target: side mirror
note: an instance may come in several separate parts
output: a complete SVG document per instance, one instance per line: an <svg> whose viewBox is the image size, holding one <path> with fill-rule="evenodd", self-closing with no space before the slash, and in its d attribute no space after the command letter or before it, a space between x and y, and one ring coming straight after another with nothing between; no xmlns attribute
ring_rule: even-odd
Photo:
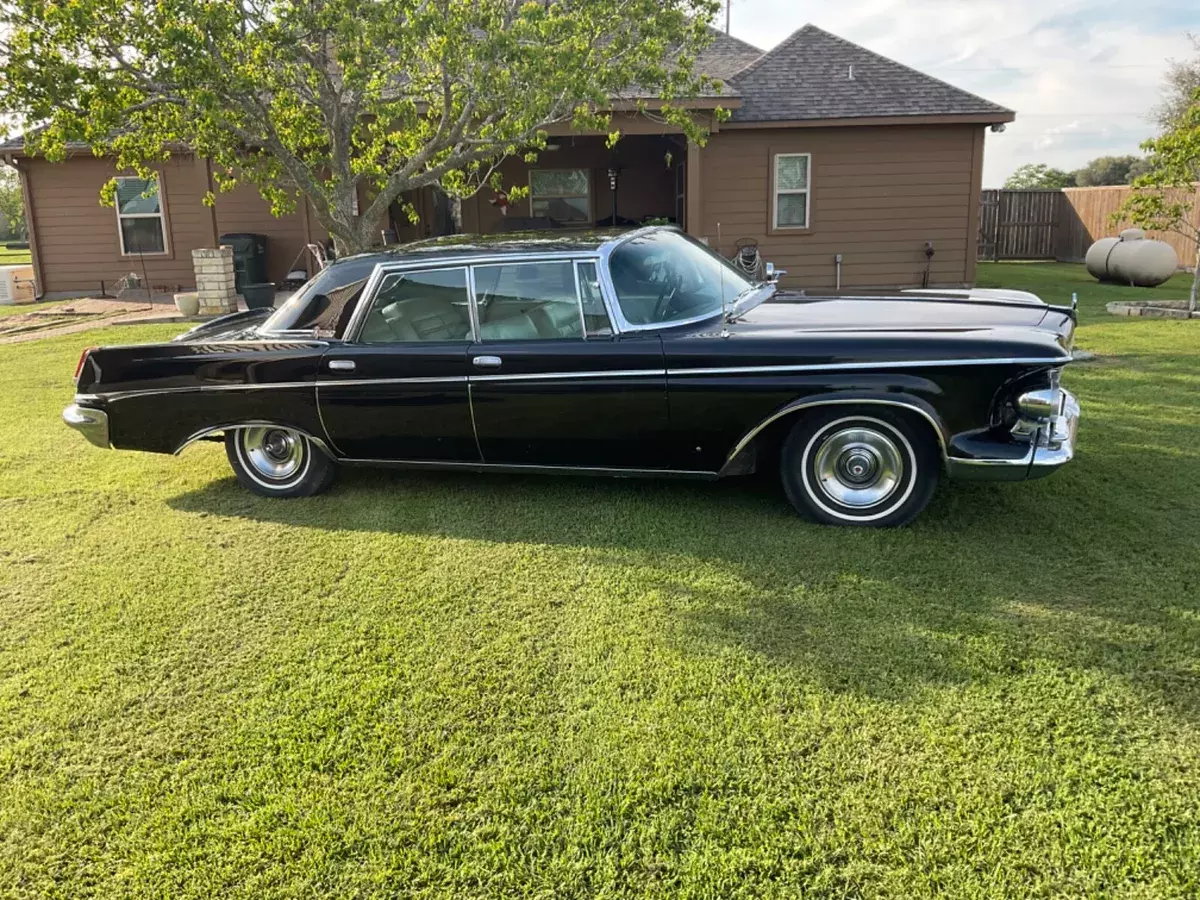
<svg viewBox="0 0 1200 900"><path fill-rule="evenodd" d="M780 278L788 273L786 270L777 269L773 262L766 262L765 269L766 279L768 283L777 283Z"/></svg>

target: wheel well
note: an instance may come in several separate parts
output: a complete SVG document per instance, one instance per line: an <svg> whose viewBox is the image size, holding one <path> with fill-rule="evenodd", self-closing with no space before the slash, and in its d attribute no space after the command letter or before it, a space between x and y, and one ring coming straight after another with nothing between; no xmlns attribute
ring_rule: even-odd
<svg viewBox="0 0 1200 900"><path fill-rule="evenodd" d="M253 420L219 425L208 427L190 436L175 449L173 453L178 454L194 443L201 441L224 441L226 435L232 432L258 427L276 427L294 431L308 439L317 449L330 459L336 461L336 458L323 438L317 436L304 429L289 424L259 420Z"/></svg>
<svg viewBox="0 0 1200 900"><path fill-rule="evenodd" d="M865 412L877 412L881 409L886 409L912 423L917 430L933 437L943 463L947 455L945 435L935 414L915 403L871 398L807 400L784 408L751 431L747 438L743 438L725 466L722 474L732 474L737 471L744 471L747 460L753 460L753 468L761 470L765 465L773 467L777 463L781 448L788 434L802 417L835 407Z"/></svg>

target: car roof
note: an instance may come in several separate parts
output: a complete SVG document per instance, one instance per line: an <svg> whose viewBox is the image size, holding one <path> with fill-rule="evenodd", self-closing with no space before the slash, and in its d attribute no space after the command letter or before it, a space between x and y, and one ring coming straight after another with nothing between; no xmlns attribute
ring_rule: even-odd
<svg viewBox="0 0 1200 900"><path fill-rule="evenodd" d="M601 229L594 230L559 232L554 231L516 232L492 235L464 234L432 238L346 257L336 262L350 261L403 262L431 260L444 261L483 255L494 256L521 256L533 253L594 252L606 244L635 233L629 229Z"/></svg>

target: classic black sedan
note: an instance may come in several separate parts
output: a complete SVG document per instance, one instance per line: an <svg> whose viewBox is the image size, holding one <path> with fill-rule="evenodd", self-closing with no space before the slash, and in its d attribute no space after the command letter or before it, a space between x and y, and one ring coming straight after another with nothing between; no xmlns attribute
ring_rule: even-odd
<svg viewBox="0 0 1200 900"><path fill-rule="evenodd" d="M64 420L98 446L174 454L201 439L223 440L238 481L256 493L274 497L308 496L327 489L343 464L717 478L777 465L787 496L802 515L827 524L885 526L907 523L926 506L942 471L955 478L1021 480L1045 475L1072 459L1079 409L1074 397L1060 387L1060 372L1071 357L1075 312L1020 292L902 292L894 296L834 297L786 295L772 283L753 283L705 245L673 229L657 227L622 233L442 239L345 259L328 266L278 309L242 313L205 323L169 343L89 349L78 363L75 399Z"/></svg>

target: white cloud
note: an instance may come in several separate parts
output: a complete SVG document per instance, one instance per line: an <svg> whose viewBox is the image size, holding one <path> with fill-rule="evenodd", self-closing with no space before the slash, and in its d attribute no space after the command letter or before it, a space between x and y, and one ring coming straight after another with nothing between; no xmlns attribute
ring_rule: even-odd
<svg viewBox="0 0 1200 900"><path fill-rule="evenodd" d="M733 0L733 34L768 49L808 21L854 42L1017 111L1017 120L1002 134L988 134L985 157L984 185L997 186L1019 165L1037 161L1065 169L1077 168L1098 155L1138 152L1139 143L1154 134L1149 112L1157 102L1168 58L1187 58L1191 47L1184 32L1200 30L1200 16L1193 5L1171 0L1147 0L1133 5L1124 0L863 0L850 4L802 4L794 0Z"/></svg>

